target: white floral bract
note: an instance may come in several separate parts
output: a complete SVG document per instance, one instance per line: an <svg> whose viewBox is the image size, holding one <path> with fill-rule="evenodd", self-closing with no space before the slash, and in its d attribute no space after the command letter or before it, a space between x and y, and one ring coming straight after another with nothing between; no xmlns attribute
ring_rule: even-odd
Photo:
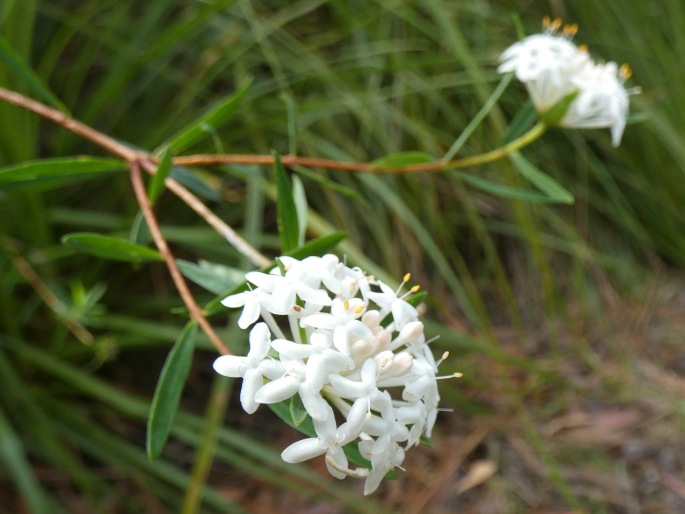
<svg viewBox="0 0 685 514"><path fill-rule="evenodd" d="M576 46L571 40L577 29L575 25L567 26L560 30L561 22L557 20L551 22L547 18L544 23L545 31L541 34L531 35L507 48L500 56L499 73L513 72L526 87L537 111L541 116L570 94L577 94L564 115L555 124L568 128L610 128L614 147L620 144L628 113L629 93L624 86L624 82L631 75L628 66L618 67L614 62L600 64L593 62L585 48Z"/></svg>
<svg viewBox="0 0 685 514"><path fill-rule="evenodd" d="M406 449L417 444L422 435L430 436L436 417L439 398L436 378L437 364L428 347L416 309L404 299L413 291L402 294L357 268L350 268L330 254L322 257L309 257L301 261L287 257L280 258L284 272L278 266L269 273L250 272L245 276L254 287L249 291L230 296L222 300L225 306L244 309L238 323L242 329L251 327L248 356L221 356L215 360L214 369L222 375L242 378L241 403L248 413L254 412L260 404L276 403L298 395L312 420L317 436L295 442L282 452L283 461L294 463L323 455L329 472L339 480L349 476L366 478L364 493L369 494L376 490L386 473L402 464ZM371 462L371 469L350 469L342 447L356 440L359 452ZM345 421L338 426L333 407Z"/></svg>

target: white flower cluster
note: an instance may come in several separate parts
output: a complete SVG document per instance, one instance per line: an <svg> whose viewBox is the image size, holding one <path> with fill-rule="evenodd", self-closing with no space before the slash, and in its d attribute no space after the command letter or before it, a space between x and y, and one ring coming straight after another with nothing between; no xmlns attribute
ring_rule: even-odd
<svg viewBox="0 0 685 514"><path fill-rule="evenodd" d="M245 277L254 286L251 290L226 297L222 303L229 308L244 308L238 322L242 329L251 327L248 356L221 356L215 360L214 369L222 375L243 378L240 400L246 412L253 413L259 405L280 402L298 394L314 425L316 436L295 442L282 452L282 459L293 464L323 455L329 472L339 480L349 476L366 478L364 493L369 494L376 490L386 473L402 464L406 449L418 443L422 435L430 437L437 416L439 397L436 379L437 364L429 349L416 309L405 300L418 286L403 295L357 268L349 268L333 254L320 257L308 257L300 261L289 257L280 257L280 265L269 273L249 272ZM350 469L342 447L357 439L359 452L371 463L371 468ZM333 406L346 421L338 426Z"/></svg>
<svg viewBox="0 0 685 514"><path fill-rule="evenodd" d="M544 33L529 36L506 49L500 57L499 73L513 72L520 81L524 83L538 112L542 115L567 96L573 93L577 95L561 118L555 123L560 126L570 128L611 128L613 146L619 146L628 113L630 91L625 90L624 83L631 75L630 68L626 65L619 67L613 62L601 64L592 61L585 46L576 46L571 40L577 31L577 25L567 25L561 28L561 21L544 18Z"/></svg>

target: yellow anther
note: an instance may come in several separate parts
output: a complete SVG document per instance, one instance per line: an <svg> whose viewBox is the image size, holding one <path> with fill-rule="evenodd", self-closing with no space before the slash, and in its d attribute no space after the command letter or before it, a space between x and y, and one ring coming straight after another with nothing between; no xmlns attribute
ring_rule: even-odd
<svg viewBox="0 0 685 514"><path fill-rule="evenodd" d="M630 67L627 63L625 63L620 66L619 71L619 76L625 80L626 80L632 76L632 71Z"/></svg>
<svg viewBox="0 0 685 514"><path fill-rule="evenodd" d="M446 360L447 359L449 355L449 351L445 351L442 356L442 360Z"/></svg>
<svg viewBox="0 0 685 514"><path fill-rule="evenodd" d="M362 304L355 309L355 313L357 314L361 313L364 309L364 307Z"/></svg>
<svg viewBox="0 0 685 514"><path fill-rule="evenodd" d="M302 308L300 306L294 305L293 308L296 312L301 312L302 310Z"/></svg>
<svg viewBox="0 0 685 514"><path fill-rule="evenodd" d="M566 36L571 36L575 35L578 31L578 25L576 24L570 24L565 26L563 30L563 34Z"/></svg>
<svg viewBox="0 0 685 514"><path fill-rule="evenodd" d="M588 45L586 44L582 44L578 46L578 50L585 53L588 52Z"/></svg>
<svg viewBox="0 0 685 514"><path fill-rule="evenodd" d="M405 283L409 281L411 277L411 273L406 273L403 278L403 282Z"/></svg>
<svg viewBox="0 0 685 514"><path fill-rule="evenodd" d="M349 301L347 300L345 300L343 306L344 304L344 310L348 310L349 308Z"/></svg>
<svg viewBox="0 0 685 514"><path fill-rule="evenodd" d="M550 17L546 15L546 16L543 17L542 23L544 28L547 28L551 25L551 21Z"/></svg>
<svg viewBox="0 0 685 514"><path fill-rule="evenodd" d="M454 378L459 378L463 377L463 373L459 372L455 372L453 375Z"/></svg>
<svg viewBox="0 0 685 514"><path fill-rule="evenodd" d="M419 291L420 287L420 285L416 284L418 285L415 285L409 290L413 293L415 293Z"/></svg>
<svg viewBox="0 0 685 514"><path fill-rule="evenodd" d="M561 19L562 18L555 18L550 24L550 28L552 31L556 31L561 27L563 23Z"/></svg>

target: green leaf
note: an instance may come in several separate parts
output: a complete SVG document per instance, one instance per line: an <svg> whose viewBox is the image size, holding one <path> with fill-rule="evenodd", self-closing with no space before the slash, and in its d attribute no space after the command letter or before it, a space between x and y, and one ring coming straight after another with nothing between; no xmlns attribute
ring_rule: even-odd
<svg viewBox="0 0 685 514"><path fill-rule="evenodd" d="M576 99L579 94L579 91L575 91L565 96L546 111L540 114L540 118L544 121L545 125L549 127L556 126L566 113L572 102Z"/></svg>
<svg viewBox="0 0 685 514"><path fill-rule="evenodd" d="M413 306L416 307L422 303L423 303L428 294L426 291L421 291L412 295L408 298L406 299L407 303L408 303Z"/></svg>
<svg viewBox="0 0 685 514"><path fill-rule="evenodd" d="M514 117L509 126L500 146L505 145L518 138L528 131L533 125L537 117L537 113L531 100L529 99L518 112Z"/></svg>
<svg viewBox="0 0 685 514"><path fill-rule="evenodd" d="M80 156L73 157L46 159L25 162L8 167L0 168L0 190L41 190L54 188L103 175L110 172L128 170L125 162L120 160Z"/></svg>
<svg viewBox="0 0 685 514"><path fill-rule="evenodd" d="M514 188L509 186L494 182L462 172L455 173L465 182L489 194L500 197L539 203L552 203L552 200L547 196L533 191Z"/></svg>
<svg viewBox="0 0 685 514"><path fill-rule="evenodd" d="M164 181L169 175L172 169L172 158L173 154L170 149L166 148L161 154L161 159L156 172L152 177L149 189L148 190L148 198L150 203L154 204L164 188Z"/></svg>
<svg viewBox="0 0 685 514"><path fill-rule="evenodd" d="M179 336L167 357L156 387L149 414L147 428L147 441L146 445L148 457L152 460L160 455L167 440L179 405L181 394L191 366L197 330L196 322L190 321Z"/></svg>
<svg viewBox="0 0 685 514"><path fill-rule="evenodd" d="M303 245L288 252L285 255L298 259L302 259L309 256L321 256L327 253L339 243L347 237L347 233L343 231L337 231L330 234L313 239Z"/></svg>
<svg viewBox="0 0 685 514"><path fill-rule="evenodd" d="M517 170L527 179L540 190L548 196L551 201L559 203L571 204L575 202L572 194L547 174L540 170L529 161L519 152L514 152L508 156Z"/></svg>
<svg viewBox="0 0 685 514"><path fill-rule="evenodd" d="M281 249L284 254L290 250L298 246L299 238L299 228L298 215L290 180L282 164L279 155L274 152L274 171L277 190L277 216Z"/></svg>
<svg viewBox="0 0 685 514"><path fill-rule="evenodd" d="M164 260L161 254L155 250L151 248L133 243L126 239L113 237L95 233L71 233L62 237L62 243L82 252L106 259L129 262L138 263L150 261L160 261Z"/></svg>
<svg viewBox="0 0 685 514"><path fill-rule="evenodd" d="M26 61L15 51L7 40L0 35L0 59L4 61L18 76L25 80L28 85L38 96L42 100L50 105L66 114L70 114L65 105L57 98L44 83L40 77L34 72Z"/></svg>
<svg viewBox="0 0 685 514"><path fill-rule="evenodd" d="M298 427L304 422L308 415L299 394L295 394L290 400L289 410L292 422L295 427Z"/></svg>
<svg viewBox="0 0 685 514"><path fill-rule="evenodd" d="M342 231L338 231L315 239L308 242L304 245L285 254L300 260L308 256L320 256L327 253L341 241L346 237L346 233ZM247 290L247 281L242 281L239 285L220 294L204 307L204 311L207 316L213 315L221 312L225 312L226 308L222 306L221 301L226 297ZM262 272L267 272L273 268L276 264L274 263L261 269Z"/></svg>
<svg viewBox="0 0 685 514"><path fill-rule="evenodd" d="M244 274L236 269L204 261L200 261L199 265L188 261L177 259L176 263L182 274L191 281L215 294L219 294L231 288L235 287L237 283L242 282L244 278Z"/></svg>
<svg viewBox="0 0 685 514"><path fill-rule="evenodd" d="M207 135L207 126L216 129L229 120L236 110L249 88L251 80L238 91L224 100L192 123L180 131L168 141L159 146L155 153L161 153L162 149L167 148L175 153L179 153L192 145Z"/></svg>
<svg viewBox="0 0 685 514"><path fill-rule="evenodd" d="M405 152L392 153L375 160L371 163L372 169L379 169L400 167L434 162L435 158L431 155L427 153L419 151L409 151Z"/></svg>

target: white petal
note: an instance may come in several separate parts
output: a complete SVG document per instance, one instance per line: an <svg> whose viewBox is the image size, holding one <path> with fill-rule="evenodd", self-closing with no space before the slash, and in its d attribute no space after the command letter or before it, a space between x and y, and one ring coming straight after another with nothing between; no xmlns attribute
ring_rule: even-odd
<svg viewBox="0 0 685 514"><path fill-rule="evenodd" d="M244 410L249 414L255 413L259 405L255 397L263 385L263 378L260 372L256 369L250 369L245 373L241 390L240 400Z"/></svg>
<svg viewBox="0 0 685 514"><path fill-rule="evenodd" d="M235 378L242 377L248 368L247 359L244 357L229 355L224 355L217 358L213 363L213 367L216 372L222 375Z"/></svg>
<svg viewBox="0 0 685 514"><path fill-rule="evenodd" d="M348 461L346 456L344 452L341 447L336 445L329 448L328 453L337 465L339 468L346 469L348 466ZM326 465L329 472L332 476L336 478L341 480L346 478L346 474L336 469L329 465L326 460Z"/></svg>
<svg viewBox="0 0 685 514"><path fill-rule="evenodd" d="M267 383L262 386L256 394L255 399L258 403L268 404L280 402L293 396L297 391L300 385L300 381L291 376L286 376Z"/></svg>
<svg viewBox="0 0 685 514"><path fill-rule="evenodd" d="M308 438L296 442L287 447L281 454L282 460L289 463L297 463L302 462L326 453L328 448L317 438Z"/></svg>
<svg viewBox="0 0 685 514"><path fill-rule="evenodd" d="M283 282L273 292L270 299L270 308L272 313L282 315L290 314L295 303L295 288L290 284Z"/></svg>
<svg viewBox="0 0 685 514"><path fill-rule="evenodd" d="M237 308L243 306L250 297L254 295L254 291L244 291L224 298L221 302L224 306L231 308Z"/></svg>
<svg viewBox="0 0 685 514"><path fill-rule="evenodd" d="M239 316L238 324L241 329L245 329L255 322L259 318L261 310L261 306L260 302L258 298L254 296L250 297L252 298L248 298L244 305L244 307L240 317Z"/></svg>
<svg viewBox="0 0 685 514"><path fill-rule="evenodd" d="M320 313L309 316L302 319L302 324L309 327L332 330L337 326L339 322L337 318L330 314L324 313Z"/></svg>
<svg viewBox="0 0 685 514"><path fill-rule="evenodd" d="M248 354L249 359L254 362L259 361L265 358L270 348L270 332L266 323L261 322L254 326L250 333L250 350Z"/></svg>
<svg viewBox="0 0 685 514"><path fill-rule="evenodd" d="M294 343L294 342L283 339L277 339L272 342L271 346L280 354L290 359L304 359L309 357L317 350L311 345Z"/></svg>

